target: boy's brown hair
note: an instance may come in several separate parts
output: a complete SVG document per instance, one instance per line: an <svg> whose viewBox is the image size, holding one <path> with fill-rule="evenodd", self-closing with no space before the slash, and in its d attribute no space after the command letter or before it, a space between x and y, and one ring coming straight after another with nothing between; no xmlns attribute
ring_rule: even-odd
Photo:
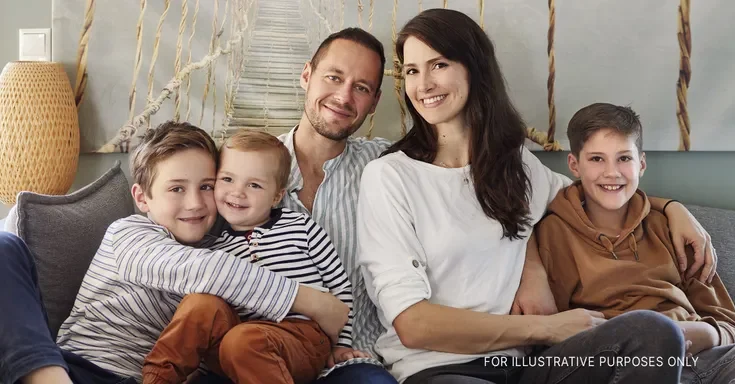
<svg viewBox="0 0 735 384"><path fill-rule="evenodd" d="M245 129L240 129L226 141L222 149L224 153L225 148L244 152L255 151L272 152L277 156L278 166L278 170L275 176L279 190L285 188L289 180L292 157L290 153L284 144L276 137L268 133L260 131Z"/></svg>
<svg viewBox="0 0 735 384"><path fill-rule="evenodd" d="M130 157L130 169L133 181L141 186L147 197L151 197L150 189L156 176L156 166L159 162L168 158L179 151L190 149L201 149L208 153L212 158L216 166L219 159L216 145L210 136L203 130L187 122L166 121L153 129L146 130L143 138Z"/></svg>
<svg viewBox="0 0 735 384"><path fill-rule="evenodd" d="M642 152L642 126L640 120L639 115L629 107L619 106L607 103L594 103L583 108L576 112L571 119L568 125L567 134L570 144L571 151L575 156L579 156L581 150L587 140L596 132L603 129L612 129L627 137L634 136L636 146L639 152Z"/></svg>

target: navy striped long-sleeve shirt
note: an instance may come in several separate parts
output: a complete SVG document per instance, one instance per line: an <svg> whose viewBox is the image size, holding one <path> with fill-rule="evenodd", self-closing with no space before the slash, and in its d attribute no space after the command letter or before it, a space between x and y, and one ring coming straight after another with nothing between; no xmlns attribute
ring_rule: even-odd
<svg viewBox="0 0 735 384"><path fill-rule="evenodd" d="M221 250L251 263L268 269L301 284L325 291L327 290L350 307L349 319L339 336L338 345L346 347L352 347L353 299L351 285L343 266L327 233L308 215L285 209L272 209L270 221L246 233L226 229L211 248ZM305 316L290 312L287 317L309 319ZM251 319L262 317L255 313L247 317Z"/></svg>

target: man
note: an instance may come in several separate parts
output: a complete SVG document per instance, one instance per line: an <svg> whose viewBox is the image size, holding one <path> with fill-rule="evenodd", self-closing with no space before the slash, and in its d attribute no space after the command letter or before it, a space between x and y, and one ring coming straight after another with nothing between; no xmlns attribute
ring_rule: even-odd
<svg viewBox="0 0 735 384"><path fill-rule="evenodd" d="M306 63L300 79L301 86L306 92L305 108L298 126L280 138L292 154L291 173L282 205L292 210L310 214L314 220L326 230L337 249L354 289L354 318L353 343L355 350L372 352L372 346L382 330L376 317L375 308L366 293L361 273L357 266L356 207L362 170L368 162L378 157L391 143L384 139L350 138L361 126L367 116L374 112L381 95L380 89L385 61L383 46L374 36L358 28L348 28L331 35L323 41L311 60ZM381 366L359 362L336 369L319 383L396 383L395 379ZM361 357L357 351L355 357Z"/></svg>

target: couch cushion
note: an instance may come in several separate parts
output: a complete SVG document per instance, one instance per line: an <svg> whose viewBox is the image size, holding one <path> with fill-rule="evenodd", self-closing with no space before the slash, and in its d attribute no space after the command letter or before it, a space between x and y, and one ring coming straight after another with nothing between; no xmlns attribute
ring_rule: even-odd
<svg viewBox="0 0 735 384"><path fill-rule="evenodd" d="M731 297L735 297L735 211L723 209L705 207L693 205L687 205L687 207L710 235L712 239L712 243L717 253L718 260L717 271L720 277L727 288Z"/></svg>
<svg viewBox="0 0 735 384"><path fill-rule="evenodd" d="M18 195L15 221L18 236L24 240L35 257L43 300L48 314L49 326L55 338L60 326L70 313L82 280L108 226L115 220L133 214L134 206L127 180L120 167L120 160L111 169L91 184L71 194L58 196L44 195L28 192L22 192Z"/></svg>

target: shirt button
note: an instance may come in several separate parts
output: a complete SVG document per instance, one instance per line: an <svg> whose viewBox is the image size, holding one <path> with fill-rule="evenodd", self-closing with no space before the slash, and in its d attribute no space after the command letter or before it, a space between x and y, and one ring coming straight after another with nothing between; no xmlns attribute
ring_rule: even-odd
<svg viewBox="0 0 735 384"><path fill-rule="evenodd" d="M251 254L251 258L253 261L257 261L258 260L258 256L257 254L253 254L252 256Z"/></svg>
<svg viewBox="0 0 735 384"><path fill-rule="evenodd" d="M256 241L257 242L253 242L251 245L252 247L256 247L258 246L258 242Z"/></svg>
<svg viewBox="0 0 735 384"><path fill-rule="evenodd" d="M413 266L416 268L420 267L419 266L419 262L418 261L414 259L412 262Z"/></svg>

